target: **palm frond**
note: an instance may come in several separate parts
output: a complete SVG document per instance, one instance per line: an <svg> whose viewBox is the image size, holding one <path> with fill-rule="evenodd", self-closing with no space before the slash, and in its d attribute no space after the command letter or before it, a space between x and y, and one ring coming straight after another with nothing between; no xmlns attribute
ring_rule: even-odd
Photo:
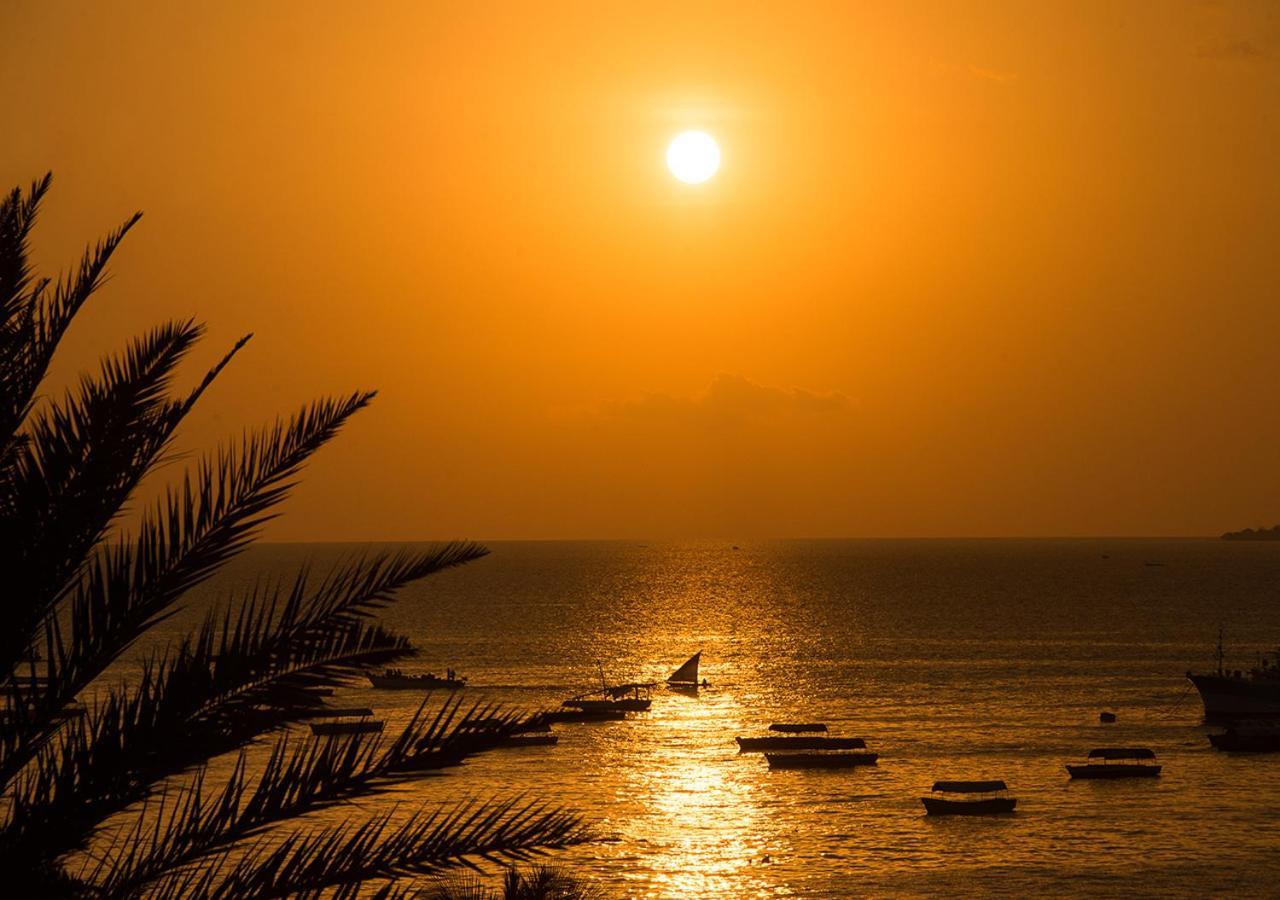
<svg viewBox="0 0 1280 900"><path fill-rule="evenodd" d="M193 896L211 900L283 897L299 891L316 891L378 878L433 874L480 859L522 860L548 849L559 848L590 839L579 816L516 797L504 800L467 800L451 805L422 807L397 824L395 808L353 824L344 824L305 834L294 833L279 841L261 840L222 875L215 886Z"/></svg>
<svg viewBox="0 0 1280 900"><path fill-rule="evenodd" d="M165 398L175 369L204 330L191 321L164 325L132 343L123 355L105 359L98 378L83 378L78 392L36 414L29 423L8 474L5 508L0 516L0 562L12 573L11 625L0 638L0 672L10 673L33 639L41 619L49 615L91 548L99 541L143 477L154 467L178 426L198 398L244 342L240 341L186 398L176 401Z"/></svg>
<svg viewBox="0 0 1280 900"><path fill-rule="evenodd" d="M245 547L288 492L307 458L335 435L348 418L371 401L373 393L355 393L346 398L316 402L285 423L245 438L238 450L224 449L213 460L202 461L193 480L188 473L178 489L169 489L156 508L144 516L135 538L99 548L70 596L69 625L65 632L57 617L45 618L48 684L25 687L15 684L11 697L15 709L33 711L16 717L0 733L0 784L7 783L57 726L56 714L150 627L172 614L175 601Z"/></svg>
<svg viewBox="0 0 1280 900"><path fill-rule="evenodd" d="M463 713L461 698L449 697L432 716L429 697L389 746L380 738L360 735L305 744L290 751L288 737L278 741L259 781L249 790L243 762L215 798L204 797L202 774L183 790L176 805L138 818L134 833L124 843L129 853L106 858L93 879L108 896L126 896L144 883L200 859L224 852L228 846L251 836L262 829L346 800L376 796L395 784L432 769L458 764L467 756L498 746L502 740L521 729L527 720L521 714L490 704L475 703ZM168 823L164 828L149 824L151 820Z"/></svg>

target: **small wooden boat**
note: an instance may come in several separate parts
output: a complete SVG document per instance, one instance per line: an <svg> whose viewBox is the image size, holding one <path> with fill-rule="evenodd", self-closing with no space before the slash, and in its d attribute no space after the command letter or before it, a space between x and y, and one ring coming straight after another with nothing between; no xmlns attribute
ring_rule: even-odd
<svg viewBox="0 0 1280 900"><path fill-rule="evenodd" d="M509 747L544 746L550 746L558 743L558 735L548 733L529 733L509 735L501 740L500 746Z"/></svg>
<svg viewBox="0 0 1280 900"><path fill-rule="evenodd" d="M385 723L381 720L360 720L358 721L343 721L310 723L310 727L314 736L330 736L378 733L382 731Z"/></svg>
<svg viewBox="0 0 1280 900"><path fill-rule="evenodd" d="M830 753L816 752L799 752L797 753L766 753L765 757L771 769L843 769L864 766L876 765L879 755L875 753L841 752Z"/></svg>
<svg viewBox="0 0 1280 900"><path fill-rule="evenodd" d="M1100 748L1089 751L1087 765L1066 765L1071 778L1076 779L1107 779L1141 777L1154 777L1160 774L1162 766L1153 763L1155 756L1154 752L1147 748Z"/></svg>
<svg viewBox="0 0 1280 900"><path fill-rule="evenodd" d="M563 702L561 707L587 711L609 711L640 712L649 710L652 701L648 693L655 683L627 683L612 686L602 685L602 689L573 697Z"/></svg>
<svg viewBox="0 0 1280 900"><path fill-rule="evenodd" d="M441 689L450 690L457 690L466 686L467 678L459 676L438 677L434 673L420 674L406 674L397 669L387 669L380 675L370 674L366 676L374 688L397 690Z"/></svg>
<svg viewBox="0 0 1280 900"><path fill-rule="evenodd" d="M860 738L847 738L812 736L771 736L754 738L740 737L736 738L741 752L748 752L802 750L845 750L865 748L865 741Z"/></svg>
<svg viewBox="0 0 1280 900"><path fill-rule="evenodd" d="M698 651L670 675L666 681L670 688L682 691L696 691L702 686L706 686L706 681L699 682L698 675L701 651Z"/></svg>
<svg viewBox="0 0 1280 900"><path fill-rule="evenodd" d="M1104 711L1099 714L1099 721L1102 723L1116 723L1117 717L1114 712Z"/></svg>
<svg viewBox="0 0 1280 900"><path fill-rule="evenodd" d="M827 732L827 725L823 723L773 723L768 726L768 730L776 732L796 734L797 733L804 733Z"/></svg>
<svg viewBox="0 0 1280 900"><path fill-rule="evenodd" d="M1234 724L1221 733L1208 735L1209 741L1215 749L1230 752L1280 752L1280 723L1270 722L1251 722L1243 721Z"/></svg>
<svg viewBox="0 0 1280 900"><path fill-rule="evenodd" d="M1001 780L984 781L938 781L933 784L932 790L936 796L926 796L921 799L928 815L994 815L1015 812L1017 800L1006 795L1007 785Z"/></svg>

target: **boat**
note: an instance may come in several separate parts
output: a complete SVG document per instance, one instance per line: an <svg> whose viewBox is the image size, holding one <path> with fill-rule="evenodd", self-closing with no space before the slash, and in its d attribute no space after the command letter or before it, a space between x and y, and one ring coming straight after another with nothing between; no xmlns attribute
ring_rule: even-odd
<svg viewBox="0 0 1280 900"><path fill-rule="evenodd" d="M383 720L360 720L358 721L341 721L310 723L310 729L315 736L329 736L379 733L383 731L384 725Z"/></svg>
<svg viewBox="0 0 1280 900"><path fill-rule="evenodd" d="M562 702L562 707L589 711L608 711L641 712L646 711L651 707L650 690L657 684L653 682L635 682L613 685L606 685L601 671L601 689L576 696Z"/></svg>
<svg viewBox="0 0 1280 900"><path fill-rule="evenodd" d="M1208 735L1209 741L1215 749L1230 752L1280 752L1280 724L1274 722L1242 721L1234 723L1221 733Z"/></svg>
<svg viewBox="0 0 1280 900"><path fill-rule="evenodd" d="M1154 764L1155 756L1153 751L1147 748L1096 748L1087 753L1088 763L1081 765L1067 765L1066 767L1072 779L1107 779L1141 777L1156 777L1161 773L1162 765Z"/></svg>
<svg viewBox="0 0 1280 900"><path fill-rule="evenodd" d="M1007 785L1001 780L982 781L938 781L933 784L932 790L936 796L921 797L927 815L995 815L1015 812L1017 800L1007 796Z"/></svg>
<svg viewBox="0 0 1280 900"><path fill-rule="evenodd" d="M407 674L398 669L386 669L381 675L370 674L366 676L374 688L399 690L416 689L439 689L456 690L465 687L467 681L466 677L458 676L451 671L446 677L438 677L434 673L420 674Z"/></svg>
<svg viewBox="0 0 1280 900"><path fill-rule="evenodd" d="M1188 671L1187 676L1197 689L1203 702L1205 722L1227 722L1245 719L1280 718L1280 651L1274 652L1263 658L1257 666L1248 670L1229 670L1224 667L1224 654L1220 633L1217 649L1217 665L1215 673L1201 674Z"/></svg>
<svg viewBox="0 0 1280 900"><path fill-rule="evenodd" d="M802 733L827 732L828 729L825 723L773 723L768 726L768 730L776 732L793 734Z"/></svg>
<svg viewBox="0 0 1280 900"><path fill-rule="evenodd" d="M691 690L695 691L701 686L707 686L705 678L700 684L698 677L698 673L701 651L698 651L670 675L666 681L668 686L677 690Z"/></svg>
<svg viewBox="0 0 1280 900"><path fill-rule="evenodd" d="M797 753L766 753L765 757L770 769L841 769L861 766L876 765L879 755L875 753L841 752L830 753L818 752L799 752Z"/></svg>
<svg viewBox="0 0 1280 900"><path fill-rule="evenodd" d="M1107 711L1104 711L1099 714L1099 719L1100 723L1108 724L1116 722L1117 718L1115 713Z"/></svg>
<svg viewBox="0 0 1280 900"><path fill-rule="evenodd" d="M743 737L735 738L741 752L783 751L793 750L840 750L865 749L865 741L861 738L847 738L800 735L794 736Z"/></svg>

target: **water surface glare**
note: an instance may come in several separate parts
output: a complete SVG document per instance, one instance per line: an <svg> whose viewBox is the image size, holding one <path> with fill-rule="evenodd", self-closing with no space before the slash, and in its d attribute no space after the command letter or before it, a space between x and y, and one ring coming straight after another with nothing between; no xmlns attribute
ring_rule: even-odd
<svg viewBox="0 0 1280 900"><path fill-rule="evenodd" d="M1280 756L1234 756L1212 752L1185 669L1209 667L1219 624L1239 666L1280 642L1280 545L1191 540L1066 540L1058 541L820 541L676 544L604 542L498 543L489 559L413 586L383 618L423 651L404 668L441 671L448 665L471 677L467 694L529 709L552 705L595 682L597 661L616 680L659 679L699 648L710 687L693 696L657 689L651 711L626 722L558 726L559 746L495 751L401 793L401 801L522 792L579 810L609 839L555 856L621 897L909 895L936 893L1274 896L1280 874ZM770 772L760 754L739 754L733 739L780 720L826 721L834 733L863 737L882 756L878 767L832 772ZM1016 816L991 820L926 819L918 799L935 778L1003 778L1020 801ZM1166 768L1160 779L1105 783L1068 781L1063 766L1094 746L1149 745ZM310 558L320 570L359 547L271 545L254 549L202 593L209 597L264 571L285 573ZM356 687L338 692L336 705L372 705L392 724L410 715L418 696ZM1098 724L1104 707L1119 714L1116 725Z"/></svg>

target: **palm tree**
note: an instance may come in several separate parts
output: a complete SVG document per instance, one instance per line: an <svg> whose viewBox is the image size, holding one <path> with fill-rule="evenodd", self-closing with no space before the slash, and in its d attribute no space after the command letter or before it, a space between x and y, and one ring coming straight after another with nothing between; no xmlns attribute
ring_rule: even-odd
<svg viewBox="0 0 1280 900"><path fill-rule="evenodd" d="M402 814L374 813L307 830L296 823L304 814L382 792L389 786L492 747L522 724L518 713L460 701L425 701L406 728L394 736L300 739L282 726L323 711L326 690L353 675L412 654L410 641L383 628L372 616L408 583L479 558L488 551L470 542L353 557L322 578L306 572L240 597L177 643L142 655L139 676L126 684L111 684L103 673L153 627L179 609L184 595L248 546L296 481L305 462L375 396L367 391L318 401L201 459L126 524L121 516L143 479L171 457L174 437L185 416L250 338L239 340L189 393L174 394L174 371L204 332L195 321L166 322L133 341L58 399L37 396L51 359L69 324L102 282L109 258L140 216L135 214L88 251L76 270L56 281L34 276L28 261L29 237L51 178L46 176L0 201L0 572L6 580L0 594L0 690L6 700L0 719L0 873L7 896L202 897L350 896L372 881L385 898L405 893L403 877L437 873L474 858L514 858L584 839L578 817L522 799L469 801ZM212 758L235 753L230 776L220 782L209 775ZM268 743L265 764L252 766L249 747Z"/></svg>

